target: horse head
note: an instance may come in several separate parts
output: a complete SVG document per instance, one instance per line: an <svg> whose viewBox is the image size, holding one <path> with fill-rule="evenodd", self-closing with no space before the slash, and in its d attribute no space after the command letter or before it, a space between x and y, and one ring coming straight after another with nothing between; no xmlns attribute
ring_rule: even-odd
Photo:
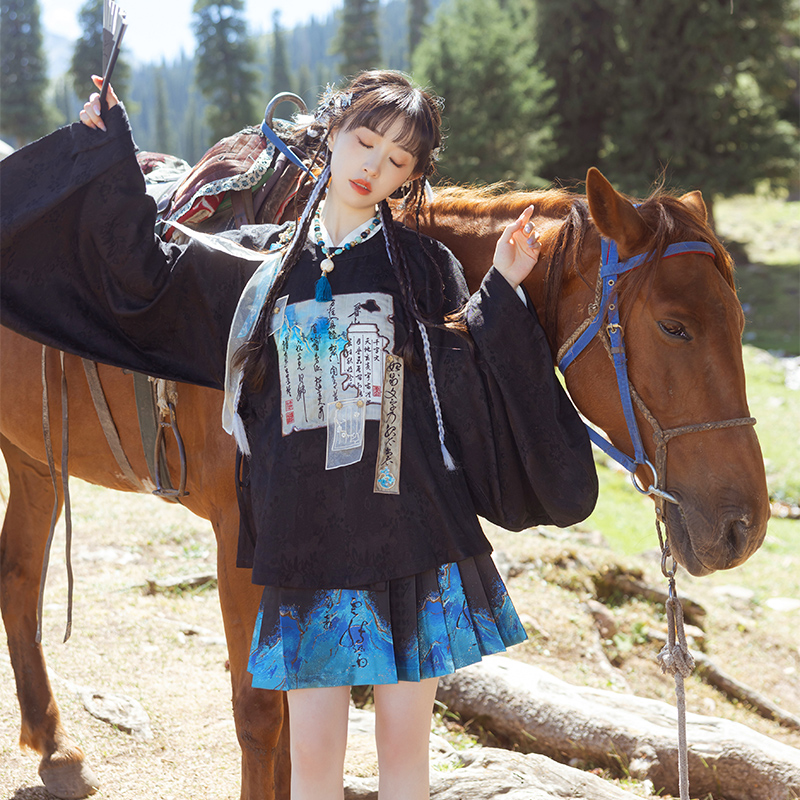
<svg viewBox="0 0 800 800"><path fill-rule="evenodd" d="M551 343L561 359L587 321L599 320L598 330L581 354L565 368L566 383L576 405L592 423L603 430L622 453L634 458L636 434L626 422L620 377L612 358L627 364L631 409L646 458L636 458L632 467L642 487L660 487L655 498L667 530L667 542L674 557L694 576L737 566L757 550L765 536L769 507L763 459L747 406L741 340L744 317L734 289L732 261L710 227L700 191L677 198L659 192L637 207L617 192L594 167L587 173L587 204L576 201L565 224L545 232L543 253L548 280L528 279L533 297L547 296L545 319ZM617 275L601 264L612 244L616 242L619 264L636 265ZM609 296L603 308L603 288Z"/></svg>

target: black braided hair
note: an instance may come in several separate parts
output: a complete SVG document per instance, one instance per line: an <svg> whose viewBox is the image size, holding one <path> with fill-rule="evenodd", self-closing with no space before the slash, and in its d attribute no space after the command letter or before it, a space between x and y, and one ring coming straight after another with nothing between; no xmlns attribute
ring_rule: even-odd
<svg viewBox="0 0 800 800"><path fill-rule="evenodd" d="M380 203L379 208L387 251L396 278L400 287L401 300L407 321L407 331L405 341L396 343L396 352L410 365L416 365L414 357L414 321L428 325L434 324L429 314L436 309L420 309L410 268L403 248L399 240L389 203L385 200ZM441 277L438 263L431 258L436 274L441 284Z"/></svg>
<svg viewBox="0 0 800 800"><path fill-rule="evenodd" d="M285 254L273 284L248 340L239 348L234 356L234 366L243 366L243 383L251 390L259 390L264 382L269 364L268 345L270 323L276 303L291 271L298 261L305 245L314 216L323 196L329 174L329 162L325 166L317 180Z"/></svg>

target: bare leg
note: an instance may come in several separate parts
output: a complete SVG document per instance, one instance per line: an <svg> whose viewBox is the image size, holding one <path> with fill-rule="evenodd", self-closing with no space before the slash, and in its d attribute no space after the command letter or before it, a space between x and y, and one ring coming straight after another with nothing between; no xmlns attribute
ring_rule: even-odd
<svg viewBox="0 0 800 800"><path fill-rule="evenodd" d="M350 686L341 687L317 688L291 690L287 693L288 699L290 724L291 780L291 800L344 800L343 776L350 697Z"/></svg>
<svg viewBox="0 0 800 800"><path fill-rule="evenodd" d="M418 682L401 682L397 684L376 685L374 689L376 716L376 740L379 764L379 800L429 800L429 742L432 710L439 678L432 678Z"/></svg>

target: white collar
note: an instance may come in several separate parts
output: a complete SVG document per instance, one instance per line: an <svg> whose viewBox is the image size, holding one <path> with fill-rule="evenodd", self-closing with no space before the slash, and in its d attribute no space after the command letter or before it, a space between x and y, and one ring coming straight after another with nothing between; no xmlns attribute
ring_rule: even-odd
<svg viewBox="0 0 800 800"><path fill-rule="evenodd" d="M366 223L359 225L344 237L342 241L338 243L334 243L321 217L321 207L320 205L319 225L321 237L329 251L333 250L354 241L358 238L360 242L365 241L380 232L382 225L380 221L376 227L365 236L361 238L361 234L365 227ZM315 244L314 225L309 228L308 238ZM378 214L377 209L374 213Z"/></svg>

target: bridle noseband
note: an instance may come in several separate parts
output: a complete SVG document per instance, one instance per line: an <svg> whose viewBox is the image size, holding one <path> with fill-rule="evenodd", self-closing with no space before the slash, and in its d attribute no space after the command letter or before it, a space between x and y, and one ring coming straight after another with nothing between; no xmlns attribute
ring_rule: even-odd
<svg viewBox="0 0 800 800"><path fill-rule="evenodd" d="M557 356L558 367L564 375L567 369L595 337L599 335L614 365L621 404L634 451L633 457L627 456L587 424L588 434L593 443L630 472L633 485L640 492L654 497L658 514L663 520L665 501L681 506L677 499L666 490L666 447L669 440L684 434L755 424L756 420L751 417L684 425L666 430L661 427L629 380L623 330L620 321L617 284L620 275L642 265L654 254L650 251L620 262L616 242L602 238L601 243L601 262L597 280L595 299L589 307L590 316L583 322L561 347ZM715 257L714 248L706 242L690 241L668 245L661 258L693 253ZM647 459L634 410L634 404L653 428L653 439L656 446L655 466ZM646 488L639 485L635 474L639 465L646 465L652 473L653 483Z"/></svg>

